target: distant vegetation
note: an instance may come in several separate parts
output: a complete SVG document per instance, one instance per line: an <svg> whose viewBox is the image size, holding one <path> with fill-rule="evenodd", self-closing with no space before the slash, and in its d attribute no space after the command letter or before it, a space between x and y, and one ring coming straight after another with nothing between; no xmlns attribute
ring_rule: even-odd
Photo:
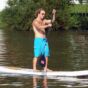
<svg viewBox="0 0 88 88"><path fill-rule="evenodd" d="M34 14L37 9L42 7L43 8L46 10L47 16L46 18L50 18L52 17L51 13L53 8L55 8L57 11L56 18L56 22L54 24L54 29L64 29L77 28L77 29L81 27L82 27L82 22L83 23L86 23L83 26L85 29L87 26L86 24L88 23L88 15L84 16L80 16L79 14L75 14L74 16L74 13L79 13L77 12L84 13L84 12L88 13L88 12L87 8L88 9L87 5L72 5L70 2L70 0L8 0L8 7L7 7L2 11L1 15L2 19L2 24L0 21L0 25L1 25L8 28L18 30L29 30L31 29L31 25L32 21L34 18Z"/></svg>
<svg viewBox="0 0 88 88"><path fill-rule="evenodd" d="M71 13L88 13L88 4L80 4L76 5L70 6Z"/></svg>
<svg viewBox="0 0 88 88"><path fill-rule="evenodd" d="M1 12L0 14L0 29L2 25L1 16Z"/></svg>
<svg viewBox="0 0 88 88"><path fill-rule="evenodd" d="M0 28L3 28L4 26L4 25L2 21L1 11L0 13Z"/></svg>
<svg viewBox="0 0 88 88"><path fill-rule="evenodd" d="M76 5L70 6L70 12L72 16L70 16L75 18L75 23L77 23L75 26L73 25L75 27L83 29L88 29L88 4L80 4Z"/></svg>

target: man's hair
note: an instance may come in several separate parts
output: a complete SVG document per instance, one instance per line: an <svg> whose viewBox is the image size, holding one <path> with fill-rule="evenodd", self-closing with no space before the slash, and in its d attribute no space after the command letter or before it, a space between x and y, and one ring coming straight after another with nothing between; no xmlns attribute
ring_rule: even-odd
<svg viewBox="0 0 88 88"><path fill-rule="evenodd" d="M40 12L45 10L42 8L40 8L36 10L35 13L35 17L37 17Z"/></svg>

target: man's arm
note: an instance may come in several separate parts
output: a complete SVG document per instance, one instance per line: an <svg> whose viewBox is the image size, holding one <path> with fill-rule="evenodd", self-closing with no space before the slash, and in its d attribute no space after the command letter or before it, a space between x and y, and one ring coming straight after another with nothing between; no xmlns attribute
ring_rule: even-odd
<svg viewBox="0 0 88 88"><path fill-rule="evenodd" d="M56 13L56 11L57 10L53 9L52 14L53 16L51 20L46 20L44 21L46 25L47 24L51 24L55 21L56 15L55 17Z"/></svg>
<svg viewBox="0 0 88 88"><path fill-rule="evenodd" d="M44 29L52 26L52 24L41 25L36 21L34 21L32 25L36 27L38 29Z"/></svg>
<svg viewBox="0 0 88 88"><path fill-rule="evenodd" d="M54 22L56 17L55 18L56 12L56 10L54 8L52 12L53 16L51 22L53 23Z"/></svg>

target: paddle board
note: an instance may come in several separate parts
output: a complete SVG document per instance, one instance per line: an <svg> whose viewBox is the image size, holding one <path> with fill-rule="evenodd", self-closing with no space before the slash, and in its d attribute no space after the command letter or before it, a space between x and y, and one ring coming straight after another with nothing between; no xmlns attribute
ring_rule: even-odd
<svg viewBox="0 0 88 88"><path fill-rule="evenodd" d="M0 75L1 73L6 74L14 74L23 75L27 75L31 76L29 75L34 76L32 75L41 76L55 76L59 77L58 76L63 77L67 76L65 77L71 77L84 76L88 76L88 70L76 71L54 71L50 72L38 71L40 72L33 71L33 69L19 68L15 67L1 66L0 67Z"/></svg>

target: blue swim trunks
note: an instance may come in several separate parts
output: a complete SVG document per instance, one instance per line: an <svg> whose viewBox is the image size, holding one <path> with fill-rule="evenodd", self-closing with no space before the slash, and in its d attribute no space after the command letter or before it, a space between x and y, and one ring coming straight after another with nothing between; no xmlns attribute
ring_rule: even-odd
<svg viewBox="0 0 88 88"><path fill-rule="evenodd" d="M49 48L48 43L46 38L35 38L34 41L34 57L39 57L43 55L46 57L50 56Z"/></svg>

